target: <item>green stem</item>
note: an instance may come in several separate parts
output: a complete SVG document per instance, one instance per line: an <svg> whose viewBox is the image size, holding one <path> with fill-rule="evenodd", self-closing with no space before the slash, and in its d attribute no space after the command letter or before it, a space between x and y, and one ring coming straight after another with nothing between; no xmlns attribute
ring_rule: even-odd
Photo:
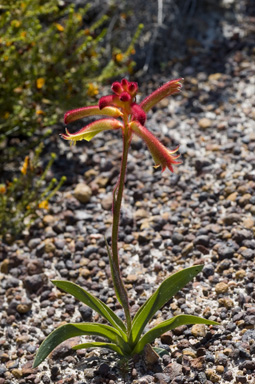
<svg viewBox="0 0 255 384"><path fill-rule="evenodd" d="M126 317L128 335L131 331L131 318L129 306L128 297L126 289L122 280L119 266L118 247L118 230L119 226L121 205L124 187L126 170L127 164L128 152L130 141L129 133L127 129L123 133L123 150L121 168L118 182L114 190L113 195L113 214L112 237L112 256L113 270L116 277L112 279L115 281L114 287L118 297L120 298L120 302L123 307Z"/></svg>

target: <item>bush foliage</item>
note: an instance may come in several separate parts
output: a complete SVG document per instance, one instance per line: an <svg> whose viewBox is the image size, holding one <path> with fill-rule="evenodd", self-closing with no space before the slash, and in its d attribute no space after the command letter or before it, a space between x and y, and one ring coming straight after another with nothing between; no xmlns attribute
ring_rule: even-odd
<svg viewBox="0 0 255 384"><path fill-rule="evenodd" d="M55 194L59 189L65 180L63 176L59 182L53 177L48 183L46 180L47 174L51 167L56 156L53 152L49 161L44 170L42 168L40 158L41 153L43 149L43 145L41 143L35 150L33 154L26 156L20 170L20 174L11 180L0 185L0 237L6 238L10 241L12 240L34 221L37 216L40 209L48 209L48 202Z"/></svg>
<svg viewBox="0 0 255 384"><path fill-rule="evenodd" d="M0 63L0 85L1 89L0 102L1 106L0 119L0 141L9 144L7 159L19 150L10 144L10 139L14 137L26 139L44 127L53 125L58 121L64 110L78 104L88 104L90 99L96 96L98 92L98 83L111 77L127 71L131 71L134 64L130 58L138 32L125 52L114 48L111 57L107 58L104 46L110 20L107 15L100 16L90 15L90 4L82 8L77 8L72 4L63 6L56 0L2 0L0 7Z"/></svg>

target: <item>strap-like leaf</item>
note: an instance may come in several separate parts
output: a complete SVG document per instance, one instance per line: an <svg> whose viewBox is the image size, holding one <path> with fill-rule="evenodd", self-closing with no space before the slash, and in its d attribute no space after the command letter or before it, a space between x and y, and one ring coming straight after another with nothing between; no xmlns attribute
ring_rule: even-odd
<svg viewBox="0 0 255 384"><path fill-rule="evenodd" d="M199 273L202 269L204 265L197 265L185 269L178 272L172 275L162 282L158 289L154 293L143 305L138 311L135 316L133 320L132 327L132 340L134 345L138 342L139 338L143 331L146 325L158 310L164 305L181 289Z"/></svg>
<svg viewBox="0 0 255 384"><path fill-rule="evenodd" d="M195 316L189 315L179 315L172 318L161 323L146 333L137 344L132 352L132 354L137 354L143 351L144 348L146 344L153 342L156 338L162 335L162 334L179 326L189 324L201 324L214 325L218 325L218 323L214 321L212 321Z"/></svg>
<svg viewBox="0 0 255 384"><path fill-rule="evenodd" d="M126 329L125 325L122 321L108 306L91 294L76 284L68 281L52 280L52 283L59 288L72 295L78 300L82 302L94 310L103 317L115 328L119 331L123 339L127 341L126 334Z"/></svg>
<svg viewBox="0 0 255 384"><path fill-rule="evenodd" d="M93 323L80 323L78 324L67 324L59 327L50 334L43 342L40 346L35 358L33 366L34 368L38 366L51 352L51 351L61 343L66 340L73 337L85 335L89 335L100 336L106 338L112 342L118 345L121 349L125 351L129 351L128 345L120 336L117 330L108 325Z"/></svg>
<svg viewBox="0 0 255 384"><path fill-rule="evenodd" d="M82 349L99 347L100 348L106 348L111 350L122 356L124 356L124 354L122 350L115 344L102 342L88 342L86 343L80 344L73 347L72 348L72 349L77 350Z"/></svg>

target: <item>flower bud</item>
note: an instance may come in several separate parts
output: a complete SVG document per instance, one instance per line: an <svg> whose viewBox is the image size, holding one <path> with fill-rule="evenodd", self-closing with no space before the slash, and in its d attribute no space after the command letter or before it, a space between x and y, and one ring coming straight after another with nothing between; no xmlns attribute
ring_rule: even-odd
<svg viewBox="0 0 255 384"><path fill-rule="evenodd" d="M135 82L131 82L130 84L129 82L128 91L130 94L130 95L134 97L136 94L138 90L138 84Z"/></svg>
<svg viewBox="0 0 255 384"><path fill-rule="evenodd" d="M119 98L122 102L127 102L131 100L131 97L129 93L127 92L122 92Z"/></svg>
<svg viewBox="0 0 255 384"><path fill-rule="evenodd" d="M128 91L128 88L129 84L128 80L124 78L124 79L121 80L121 84L122 88L126 91Z"/></svg>
<svg viewBox="0 0 255 384"><path fill-rule="evenodd" d="M120 95L123 91L123 89L120 83L119 82L115 82L111 85L113 86L111 87L113 92L117 95Z"/></svg>

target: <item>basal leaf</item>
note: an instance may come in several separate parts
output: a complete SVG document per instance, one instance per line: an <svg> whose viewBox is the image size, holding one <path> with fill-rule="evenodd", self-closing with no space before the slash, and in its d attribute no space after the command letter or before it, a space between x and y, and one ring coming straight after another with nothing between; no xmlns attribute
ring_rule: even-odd
<svg viewBox="0 0 255 384"><path fill-rule="evenodd" d="M126 334L126 329L125 325L119 317L106 305L100 300L76 284L68 281L52 280L52 283L59 288L72 295L78 300L82 302L94 310L103 317L114 327L119 330L123 339L127 341Z"/></svg>
<svg viewBox="0 0 255 384"><path fill-rule="evenodd" d="M199 273L202 269L204 265L197 265L182 270L172 275L163 281L159 287L154 293L143 305L138 311L135 316L133 320L132 327L132 340L134 345L138 342L139 338L143 331L146 325L158 310L164 305L181 289Z"/></svg>
<svg viewBox="0 0 255 384"><path fill-rule="evenodd" d="M201 324L214 325L218 325L218 323L214 321L212 321L202 318L196 316L188 315L179 315L172 318L161 323L155 327L153 328L144 335L137 344L132 352L132 354L136 354L142 352L146 344L153 342L156 338L160 336L164 333L166 332L182 325L191 324Z"/></svg>
<svg viewBox="0 0 255 384"><path fill-rule="evenodd" d="M106 338L120 347L123 351L128 351L130 350L127 343L122 339L118 331L112 327L107 325L94 323L81 323L77 324L67 324L60 327L53 331L43 342L40 346L35 358L33 366L34 368L38 366L51 352L57 346L64 341L70 338L77 336L87 335L100 336Z"/></svg>
<svg viewBox="0 0 255 384"><path fill-rule="evenodd" d="M111 350L122 356L124 356L124 354L122 350L116 344L101 342L86 342L88 343L82 343L71 348L75 350L76 350L88 348L93 348L97 347L102 348L106 348Z"/></svg>

